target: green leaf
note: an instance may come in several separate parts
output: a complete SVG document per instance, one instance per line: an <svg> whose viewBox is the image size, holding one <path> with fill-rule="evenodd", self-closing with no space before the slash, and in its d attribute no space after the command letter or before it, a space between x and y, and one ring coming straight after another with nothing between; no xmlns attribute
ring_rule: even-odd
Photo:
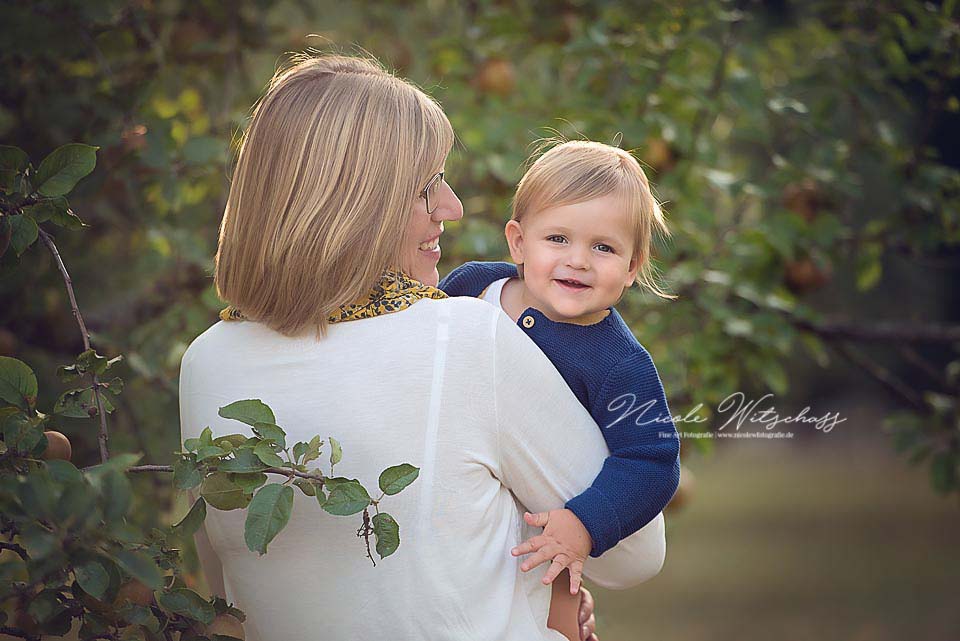
<svg viewBox="0 0 960 641"><path fill-rule="evenodd" d="M224 461L218 465L218 470L226 472L256 472L261 471L267 467L258 457L254 452L253 448L247 446L233 450L233 458Z"/></svg>
<svg viewBox="0 0 960 641"><path fill-rule="evenodd" d="M97 416L99 411L96 404L96 399L92 388L76 388L65 392L60 396L54 406L53 410L55 415L71 418L92 418ZM100 394L100 400L104 410L108 415L116 409L108 394Z"/></svg>
<svg viewBox="0 0 960 641"><path fill-rule="evenodd" d="M37 223L41 223L46 221L57 214L58 209L54 199L47 199L22 208L22 213L30 217Z"/></svg>
<svg viewBox="0 0 960 641"><path fill-rule="evenodd" d="M319 458L320 452L320 448L323 442L317 434L311 440L308 445L303 459L301 462L304 466L309 462Z"/></svg>
<svg viewBox="0 0 960 641"><path fill-rule="evenodd" d="M292 511L294 496L293 488L279 484L268 484L258 491L249 506L246 519L244 537L249 550L262 554L266 553L267 546L283 528L288 522Z"/></svg>
<svg viewBox="0 0 960 641"><path fill-rule="evenodd" d="M161 592L155 592L155 597L159 606L168 612L179 614L207 625L212 622L216 615L213 605L195 592L187 588L178 588L169 591Z"/></svg>
<svg viewBox="0 0 960 641"><path fill-rule="evenodd" d="M7 447L22 452L31 452L44 437L42 428L32 423L25 415L18 413L5 417L2 424L3 428L4 442Z"/></svg>
<svg viewBox="0 0 960 641"><path fill-rule="evenodd" d="M14 181L14 176L19 173L23 173L27 168L29 164L29 159L26 153L22 150L14 146L0 145L0 189L9 192L15 190Z"/></svg>
<svg viewBox="0 0 960 641"><path fill-rule="evenodd" d="M356 480L350 480L342 483L338 483L331 489L328 497L323 506L324 510L333 515L347 516L360 512L370 504L371 500L365 488Z"/></svg>
<svg viewBox="0 0 960 641"><path fill-rule="evenodd" d="M65 485L74 484L82 484L84 480L83 474L69 461L53 459L55 460L45 461L45 465L52 479L57 482Z"/></svg>
<svg viewBox="0 0 960 641"><path fill-rule="evenodd" d="M178 458L174 464L173 480L175 487L182 490L194 488L201 483L202 479L198 466L191 458Z"/></svg>
<svg viewBox="0 0 960 641"><path fill-rule="evenodd" d="M399 530L399 526L392 516L382 512L375 515L372 519L373 526L376 537L376 552L383 558L390 555L396 551L400 543Z"/></svg>
<svg viewBox="0 0 960 641"><path fill-rule="evenodd" d="M299 442L294 445L293 450L294 463L300 463L300 460L307 450L308 444L304 442Z"/></svg>
<svg viewBox="0 0 960 641"><path fill-rule="evenodd" d="M255 446L253 450L255 455L267 466L276 467L282 467L284 462L273 450L272 442L262 441Z"/></svg>
<svg viewBox="0 0 960 641"><path fill-rule="evenodd" d="M317 493L317 489L315 484L308 480L301 478L297 478L293 484L300 489L306 496L315 497Z"/></svg>
<svg viewBox="0 0 960 641"><path fill-rule="evenodd" d="M93 171L96 165L96 152L100 148L77 143L71 143L56 149L41 162L34 181L40 194L51 197L64 195L70 192L78 181Z"/></svg>
<svg viewBox="0 0 960 641"><path fill-rule="evenodd" d="M37 240L39 231L37 224L33 219L27 216L18 215L8 217L11 227L10 245L18 256L22 255L25 250Z"/></svg>
<svg viewBox="0 0 960 641"><path fill-rule="evenodd" d="M272 440L282 449L286 449L285 434L283 429L273 423L261 422L256 422L253 427L254 433L266 440Z"/></svg>
<svg viewBox="0 0 960 641"><path fill-rule="evenodd" d="M957 462L954 457L948 452L939 452L932 458L930 471L931 475L931 481L934 488L939 494L945 494L951 491L957 485Z"/></svg>
<svg viewBox="0 0 960 641"><path fill-rule="evenodd" d="M228 454L228 450L227 450L215 445L204 445L197 448L197 461L200 462L210 458L219 457Z"/></svg>
<svg viewBox="0 0 960 641"><path fill-rule="evenodd" d="M405 463L385 469L381 474L379 480L379 487L386 495L393 495L398 493L414 481L419 476L419 468L413 466L409 464Z"/></svg>
<svg viewBox="0 0 960 641"><path fill-rule="evenodd" d="M225 511L245 508L250 502L250 495L244 492L243 488L233 482L225 472L218 471L211 474L205 478L201 485L200 492L202 497L214 508Z"/></svg>
<svg viewBox="0 0 960 641"><path fill-rule="evenodd" d="M132 500L132 491L129 479L123 471L111 470L101 478L100 486L105 517L108 522L120 520L128 513Z"/></svg>
<svg viewBox="0 0 960 641"><path fill-rule="evenodd" d="M224 418L238 420L251 426L255 426L258 423L264 423L275 424L276 420L274 414L270 408L259 399L250 399L235 402L220 408L218 414Z"/></svg>
<svg viewBox="0 0 960 641"><path fill-rule="evenodd" d="M333 436L328 437L331 447L331 452L330 459L331 467L338 463L342 460L342 449L340 444Z"/></svg>
<svg viewBox="0 0 960 641"><path fill-rule="evenodd" d="M221 158L224 152L224 144L217 138L206 136L190 138L185 144L183 150L183 156L187 164L198 166L208 165L213 162Z"/></svg>
<svg viewBox="0 0 960 641"><path fill-rule="evenodd" d="M42 526L35 522L29 522L20 527L19 539L24 548L26 549L31 559L37 560L42 559L48 556L58 549L59 545L59 540L55 535Z"/></svg>
<svg viewBox="0 0 960 641"><path fill-rule="evenodd" d="M190 537L200 528L204 521L206 516L206 502L202 497L197 499L185 517L172 527L179 534L186 537Z"/></svg>
<svg viewBox="0 0 960 641"><path fill-rule="evenodd" d="M110 582L109 575L107 571L100 560L95 558L91 558L80 565L74 567L74 573L77 581L83 590L98 600L102 598L106 592Z"/></svg>
<svg viewBox="0 0 960 641"><path fill-rule="evenodd" d="M242 488L246 494L253 494L255 490L264 484L267 480L267 475L260 472L254 473L231 473L230 477L233 482Z"/></svg>
<svg viewBox="0 0 960 641"><path fill-rule="evenodd" d="M123 570L149 587L158 590L163 584L163 577L154 559L144 553L128 550L119 550L111 556Z"/></svg>
<svg viewBox="0 0 960 641"><path fill-rule="evenodd" d="M35 407L38 391L37 379L31 368L18 359L4 356L0 356L0 400L24 410Z"/></svg>

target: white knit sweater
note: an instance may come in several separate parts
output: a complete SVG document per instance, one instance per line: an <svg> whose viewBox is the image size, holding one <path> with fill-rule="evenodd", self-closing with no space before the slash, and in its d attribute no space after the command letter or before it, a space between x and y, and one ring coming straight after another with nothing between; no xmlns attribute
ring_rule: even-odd
<svg viewBox="0 0 960 641"><path fill-rule="evenodd" d="M196 437L208 425L215 434L252 433L246 425L218 417L218 408L236 400L258 397L272 407L290 445L318 434L339 439L344 457L334 474L358 479L373 493L381 470L404 461L420 468L420 478L398 495L385 497L380 506L400 523L401 548L373 567L356 532L361 517L336 517L323 512L315 500L297 492L291 521L261 557L246 548L243 533L245 510L208 510L206 532L221 563L228 597L247 613L246 632L249 641L368 640L532 641L564 638L546 625L551 590L540 582L548 564L524 574L509 549L536 532L523 523L522 512L555 509L590 485L608 453L599 430L546 357L503 313L479 299L422 300L403 312L331 325L326 339L287 338L255 322L218 322L195 340L183 356L180 385L182 439ZM587 559L585 574L602 587L627 588L653 577L661 568L665 554L664 521L661 516L598 559ZM325 448L323 471L328 472L329 448Z"/></svg>

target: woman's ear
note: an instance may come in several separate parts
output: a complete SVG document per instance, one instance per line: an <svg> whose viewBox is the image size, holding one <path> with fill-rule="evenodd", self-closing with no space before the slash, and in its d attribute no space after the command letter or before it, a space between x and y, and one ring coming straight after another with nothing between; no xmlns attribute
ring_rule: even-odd
<svg viewBox="0 0 960 641"><path fill-rule="evenodd" d="M520 224L515 220L509 220L505 226L505 234L508 244L512 260L515 264L520 265L524 262L523 255L523 233Z"/></svg>

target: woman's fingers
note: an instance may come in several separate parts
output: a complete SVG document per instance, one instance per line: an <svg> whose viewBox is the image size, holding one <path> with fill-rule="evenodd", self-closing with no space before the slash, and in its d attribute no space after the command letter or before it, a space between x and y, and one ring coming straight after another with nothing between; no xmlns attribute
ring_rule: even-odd
<svg viewBox="0 0 960 641"><path fill-rule="evenodd" d="M580 635L581 641L598 641L595 634L596 628L596 620L594 612L595 608L595 603L592 595L589 590L581 586L580 591L581 596L580 607L578 613L578 620L580 627Z"/></svg>
<svg viewBox="0 0 960 641"><path fill-rule="evenodd" d="M581 586L580 590L581 594L581 598L578 621L582 624L587 623L585 622L594 615L595 603L591 592L586 588Z"/></svg>
<svg viewBox="0 0 960 641"><path fill-rule="evenodd" d="M525 511L524 516L525 520L529 525L537 527L544 527L547 525L549 518L549 513L543 512L533 514Z"/></svg>
<svg viewBox="0 0 960 641"><path fill-rule="evenodd" d="M582 641L589 641L589 639L594 638L595 640L595 620L592 616L588 621L580 626L580 633Z"/></svg>

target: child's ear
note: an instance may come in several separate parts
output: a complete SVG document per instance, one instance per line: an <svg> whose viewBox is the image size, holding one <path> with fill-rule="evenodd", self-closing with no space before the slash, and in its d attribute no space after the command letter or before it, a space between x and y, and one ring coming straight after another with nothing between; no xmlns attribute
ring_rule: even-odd
<svg viewBox="0 0 960 641"><path fill-rule="evenodd" d="M524 263L523 252L523 233L520 224L514 220L509 220L505 226L505 234L508 244L512 260L515 264L520 265Z"/></svg>
<svg viewBox="0 0 960 641"><path fill-rule="evenodd" d="M629 288L634 283L643 257L635 255L631 259L626 277L624 287Z"/></svg>

